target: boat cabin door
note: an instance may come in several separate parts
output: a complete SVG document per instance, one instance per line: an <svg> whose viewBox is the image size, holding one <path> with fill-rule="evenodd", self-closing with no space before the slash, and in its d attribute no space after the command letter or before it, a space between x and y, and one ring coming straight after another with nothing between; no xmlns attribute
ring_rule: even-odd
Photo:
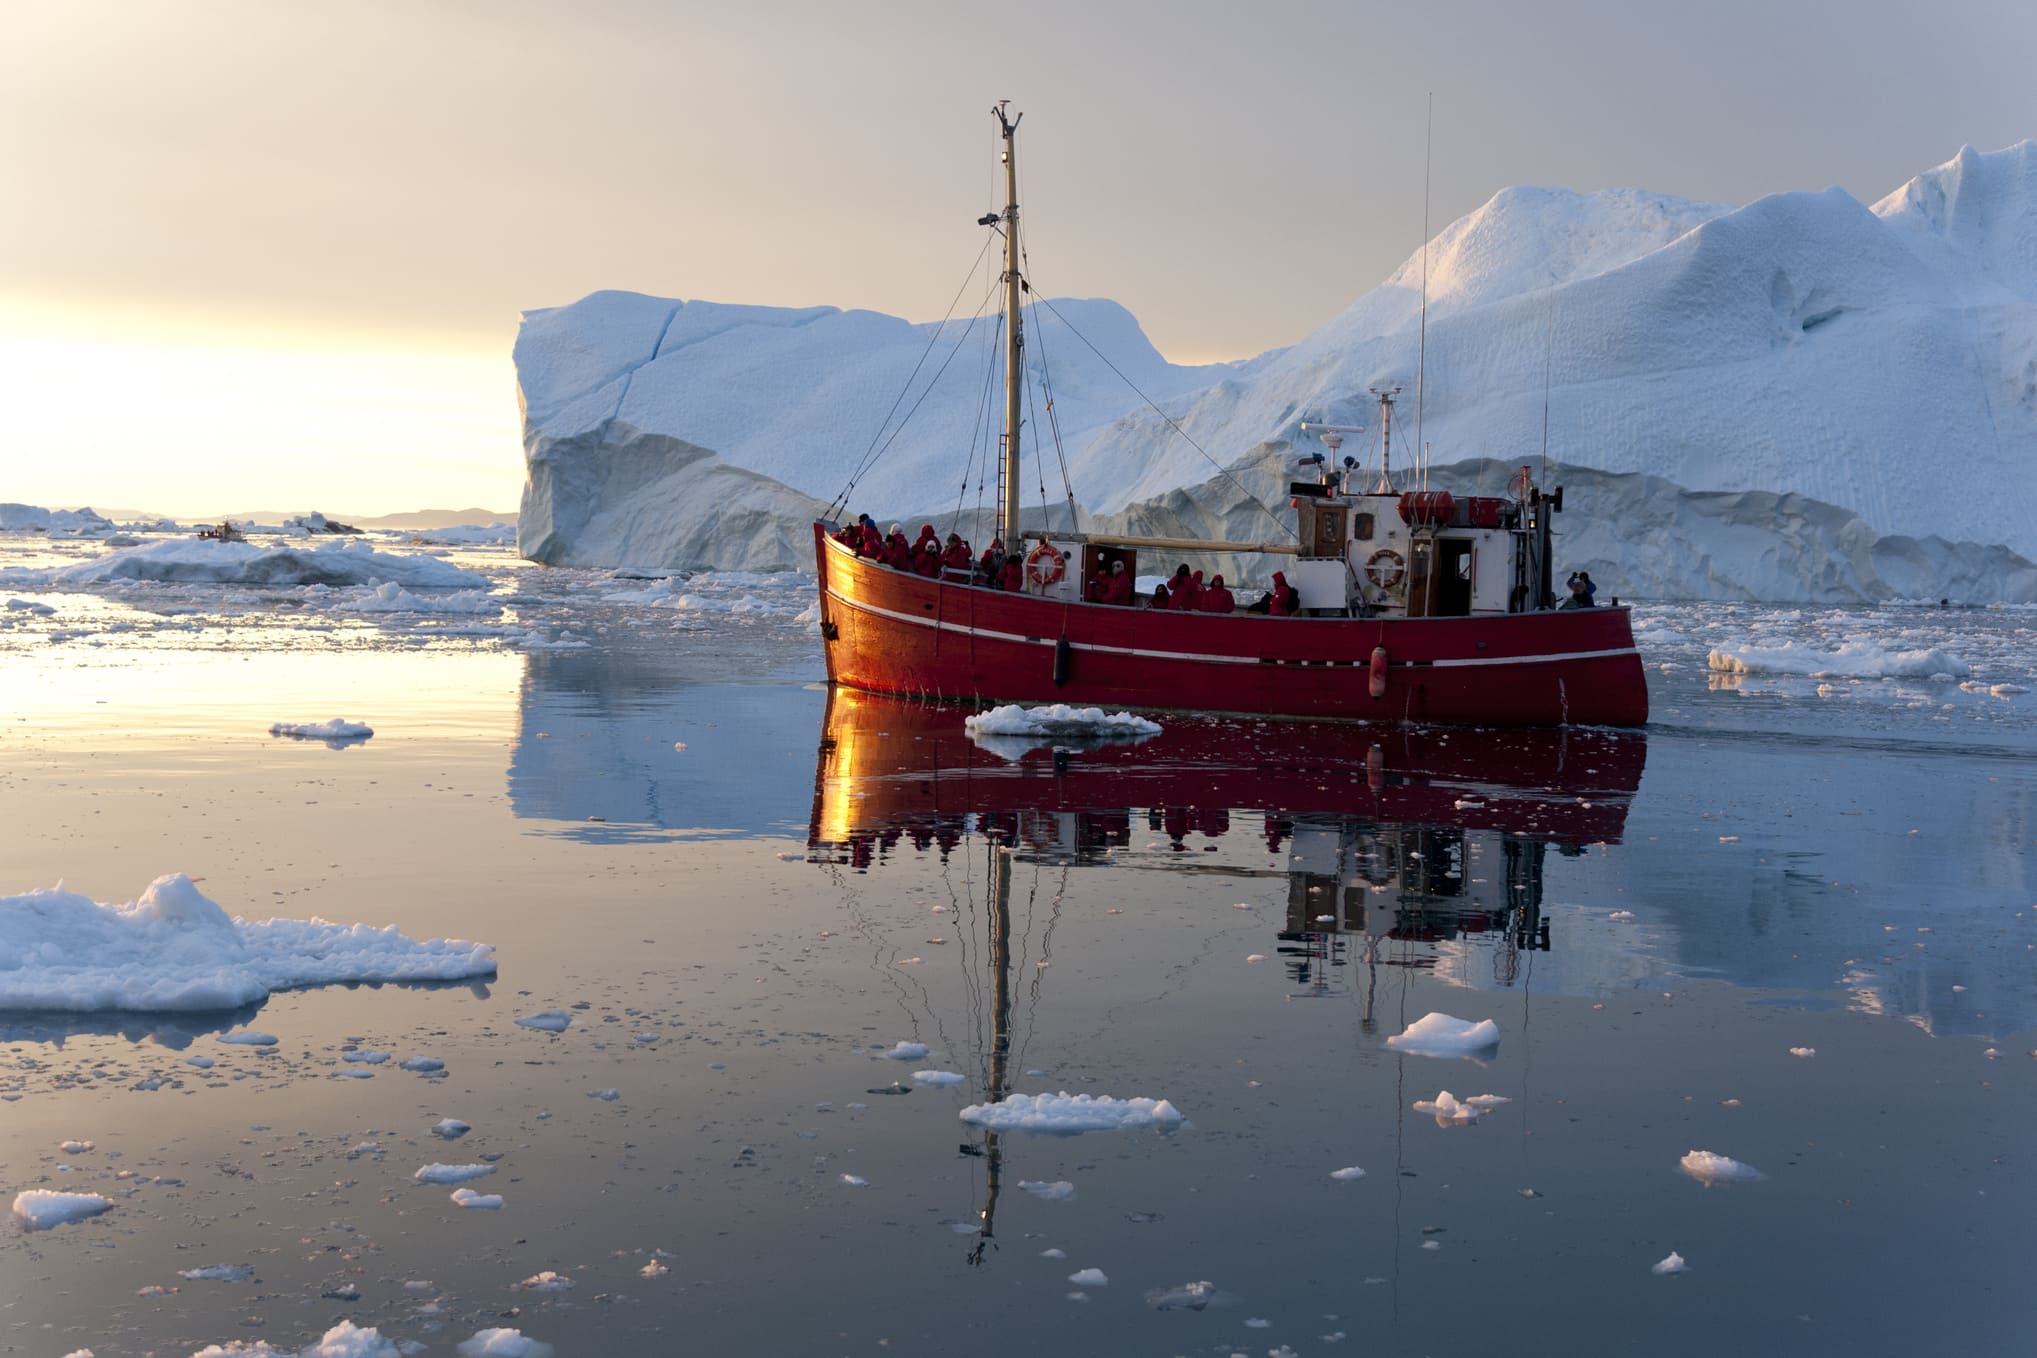
<svg viewBox="0 0 2037 1358"><path fill-rule="evenodd" d="M1468 616L1472 611L1474 575L1474 543L1467 539L1440 538L1437 542L1437 566L1434 579L1432 616Z"/></svg>

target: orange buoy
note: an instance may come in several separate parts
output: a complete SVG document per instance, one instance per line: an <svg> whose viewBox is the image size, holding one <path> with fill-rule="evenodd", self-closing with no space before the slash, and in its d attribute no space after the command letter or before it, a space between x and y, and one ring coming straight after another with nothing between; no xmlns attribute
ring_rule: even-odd
<svg viewBox="0 0 2037 1358"><path fill-rule="evenodd" d="M1371 654L1369 672L1369 692L1371 697L1376 700L1384 698L1387 687L1387 671L1389 660L1387 649L1382 645L1377 645Z"/></svg>

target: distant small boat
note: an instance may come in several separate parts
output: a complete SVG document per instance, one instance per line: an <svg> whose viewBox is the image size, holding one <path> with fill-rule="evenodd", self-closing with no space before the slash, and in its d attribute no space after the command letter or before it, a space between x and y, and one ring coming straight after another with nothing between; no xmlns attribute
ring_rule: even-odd
<svg viewBox="0 0 2037 1358"><path fill-rule="evenodd" d="M219 525L202 528L197 535L201 539L228 542L246 542L246 536L228 521L222 521Z"/></svg>
<svg viewBox="0 0 2037 1358"><path fill-rule="evenodd" d="M1006 406L998 539L1021 565L1000 581L968 569L926 575L888 565L855 526L814 523L821 628L830 682L855 689L937 700L1067 703L1295 717L1520 726L1645 724L1649 712L1645 676L1626 608L1594 605L1580 588L1560 608L1553 581L1551 516L1564 508L1561 486L1545 491L1523 466L1501 497L1459 496L1419 484L1397 485L1391 471L1393 390L1379 390L1381 469L1370 489L1352 489L1356 459L1334 460L1349 427L1303 425L1331 449L1304 462L1312 477L1289 486L1295 539L1280 544L1021 530L1019 466L1024 374L1015 146L1017 122L999 105L1007 199L1003 212L982 219L1004 234ZM1287 555L1286 592L1265 615L1150 606L1125 593L1141 554L1247 553Z"/></svg>

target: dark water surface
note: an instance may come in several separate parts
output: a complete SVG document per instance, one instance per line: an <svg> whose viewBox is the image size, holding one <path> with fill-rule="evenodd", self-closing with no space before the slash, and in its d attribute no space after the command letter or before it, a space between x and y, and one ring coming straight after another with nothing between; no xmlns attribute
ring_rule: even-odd
<svg viewBox="0 0 2037 1358"><path fill-rule="evenodd" d="M178 1354L240 1338L298 1350L343 1318L445 1354L478 1329L510 1325L569 1354L944 1353L2017 1353L2030 1349L2037 1094L2037 762L2021 740L1949 739L1921 715L1851 712L1664 675L1649 732L1479 733L1172 720L1150 741L1063 750L973 744L955 713L826 694L805 640L725 628L666 650L614 640L586 651L458 655L167 657L126 687L40 672L0 750L5 892L56 883L113 901L180 870L233 914L321 916L496 943L500 977L471 987L330 987L220 1017L0 1015L0 1173L6 1187L105 1192L116 1210L48 1233L0 1233L0 1353ZM957 1115L989 1095L1062 1092L1168 1099L1188 1120L1180 1130L986 1136ZM1499 1026L1483 1062L1398 1054L1385 1041L1431 1010ZM364 711L378 734L347 750L268 740L268 720ZM415 1169L488 1158L502 1211L459 1210ZM444 1060L446 1077L336 1078L348 1044ZM1411 1109L1444 1091L1509 1099L1465 1127ZM1733 1157L1763 1177L1707 1187L1679 1167L1693 1149ZM188 1281L179 1269L250 1263L250 1282ZM272 1055L216 1041L237 1025L280 1037ZM574 1016L557 1037L512 1021L557 1006ZM545 1269L574 1281L566 1292L516 1288ZM473 1124L455 1144L429 1133L443 1116ZM954 1088L915 1086L918 1070L960 1073ZM1199 1310L1161 1300L1206 1281Z"/></svg>

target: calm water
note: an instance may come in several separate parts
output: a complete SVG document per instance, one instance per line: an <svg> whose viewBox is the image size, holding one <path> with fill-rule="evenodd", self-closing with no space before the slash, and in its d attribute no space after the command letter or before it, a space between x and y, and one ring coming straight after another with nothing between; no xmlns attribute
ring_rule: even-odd
<svg viewBox="0 0 2037 1358"><path fill-rule="evenodd" d="M667 609L601 600L603 579L496 563L522 619L592 644L534 651L300 615L269 595L182 603L40 592L59 612L0 641L0 892L55 884L125 902L161 872L188 871L230 912L355 920L496 943L501 975L474 987L315 989L228 1016L0 1015L0 1187L105 1192L116 1210L48 1233L0 1232L0 1353L178 1354L240 1338L298 1350L342 1318L445 1353L480 1328L513 1325L562 1353L1492 1353L2008 1353L2028 1350L2037 1173L2025 1149L2037 1100L2037 771L2029 701L1923 680L1712 679L1707 644L1864 631L1942 647L2006 677L2029 673L2029 616L1655 610L1656 725L1643 733L1411 732L1173 719L1149 742L1077 749L978 747L951 713L826 693L794 607ZM1188 1119L1180 1131L986 1136L957 1115L988 1096L1059 1091L1170 1100ZM1500 1028L1483 1063L1399 1054L1385 1040L1432 1010ZM423 1163L490 1161L503 1211L462 1211L411 1175ZM348 1045L442 1058L446 1077L335 1078ZM367 718L377 735L345 750L269 739L275 719ZM1444 1091L1505 1097L1476 1124L1444 1127L1410 1105ZM1707 1187L1679 1169L1693 1149L1734 1157L1764 1177ZM216 1040L246 1024L282 1039L270 1055ZM557 1037L512 1021L557 1006L574 1016ZM252 1264L243 1283L179 1277L209 1264ZM546 1269L573 1280L565 1292L516 1287ZM457 1144L429 1134L442 1116L473 1124ZM956 1087L916 1086L918 1070L957 1072ZM1205 1281L1200 1310L1162 1300Z"/></svg>

